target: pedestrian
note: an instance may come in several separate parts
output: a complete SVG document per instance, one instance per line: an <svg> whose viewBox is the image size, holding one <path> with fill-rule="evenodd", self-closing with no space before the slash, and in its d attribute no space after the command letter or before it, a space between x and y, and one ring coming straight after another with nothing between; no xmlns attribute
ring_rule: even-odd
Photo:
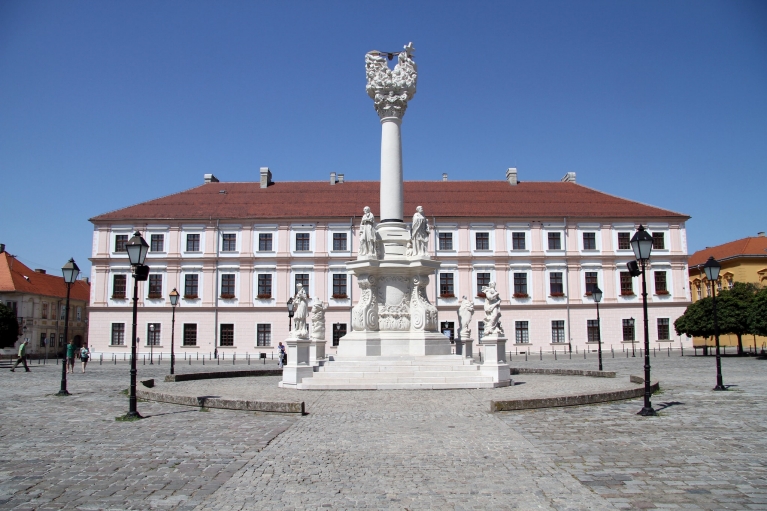
<svg viewBox="0 0 767 511"><path fill-rule="evenodd" d="M80 353L80 358L82 365L82 373L84 373L88 360L89 362L90 355L90 351L87 345L85 345L81 348Z"/></svg>
<svg viewBox="0 0 767 511"><path fill-rule="evenodd" d="M18 354L18 358L13 368L10 369L11 372L14 372L16 367L22 362L26 371L27 372L31 372L29 368L26 361L26 347L28 343L28 338L19 346Z"/></svg>
<svg viewBox="0 0 767 511"><path fill-rule="evenodd" d="M70 340L66 348L66 363L68 368L68 372L72 373L74 372L75 356L75 347L72 340Z"/></svg>
<svg viewBox="0 0 767 511"><path fill-rule="evenodd" d="M287 355L285 349L285 347L282 342L279 342L278 349L278 367L282 369L286 361Z"/></svg>

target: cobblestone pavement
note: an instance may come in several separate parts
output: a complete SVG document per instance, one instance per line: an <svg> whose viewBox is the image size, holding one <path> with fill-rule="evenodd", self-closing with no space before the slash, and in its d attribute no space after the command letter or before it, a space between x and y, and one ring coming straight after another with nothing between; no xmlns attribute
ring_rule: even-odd
<svg viewBox="0 0 767 511"><path fill-rule="evenodd" d="M648 419L636 416L642 400L555 409L488 414L486 391L365 391L304 393L309 415L302 417L218 410L203 413L190 407L141 402L138 409L150 418L130 424L113 421L126 407L127 365L96 367L90 373L71 375L72 398L56 398L58 367L32 367L33 373L0 373L0 396L6 406L0 409L0 507L12 509L318 509L637 509L660 508L699 509L767 509L766 361L724 358L724 383L734 385L729 392L711 392L715 379L714 357L681 357L677 354L653 358L653 378L660 379L662 392L652 399L661 416ZM565 358L513 359L513 366L595 369L596 356ZM604 369L618 371L618 381L642 371L641 358L628 358L606 356ZM163 375L167 367L139 366L141 378ZM518 375L516 379L532 385L532 375Z"/></svg>

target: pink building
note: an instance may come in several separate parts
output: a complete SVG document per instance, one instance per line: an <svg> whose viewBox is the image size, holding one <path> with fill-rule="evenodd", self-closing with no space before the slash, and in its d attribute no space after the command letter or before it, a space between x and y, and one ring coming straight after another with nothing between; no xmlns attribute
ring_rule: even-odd
<svg viewBox="0 0 767 511"><path fill-rule="evenodd" d="M148 281L139 283L138 321L139 351L169 354L171 338L171 306L167 295L174 287L183 295L176 310L175 343L177 356L213 353L271 353L288 335L287 301L300 281L312 297L330 304L326 314L328 353L350 328L351 308L359 292L344 262L357 258L357 230L363 207L369 205L378 220L379 182L346 182L332 174L330 182L272 182L269 169L261 169L261 182L220 182L210 174L199 187L91 218L94 227L89 340L93 350L106 354L130 351L132 278L124 243L138 229L150 245L147 263L152 270ZM422 205L432 227L430 249L443 266L429 284L429 299L438 306L442 331L456 332L459 300L464 295L476 301L472 330L475 339L482 330L482 285L494 280L503 299L503 323L511 351L596 347L596 308L589 289L596 284L605 292L600 306L602 347L618 349L642 340L641 278L630 277L625 264L635 258L628 242L640 223L652 233L655 244L647 277L651 344L657 347L691 342L674 334L673 323L690 302L687 273L686 215L619 198L576 184L574 172L557 182L517 182L516 169L509 169L506 181L459 181L405 182L405 215Z"/></svg>

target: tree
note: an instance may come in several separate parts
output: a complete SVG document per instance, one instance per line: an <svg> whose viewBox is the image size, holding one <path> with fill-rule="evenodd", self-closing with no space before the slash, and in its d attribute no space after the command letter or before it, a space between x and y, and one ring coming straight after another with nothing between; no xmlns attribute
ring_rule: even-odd
<svg viewBox="0 0 767 511"><path fill-rule="evenodd" d="M721 291L717 297L717 316L720 333L730 333L736 335L738 340L738 354L743 355L743 346L742 337L743 335L752 333L750 318L750 308L753 301L756 290L756 285L749 283L736 282L731 289Z"/></svg>
<svg viewBox="0 0 767 511"><path fill-rule="evenodd" d="M683 315L678 318L674 323L675 330L678 335L683 335L703 337L709 337L714 335L714 328L712 299L709 297L700 300L688 306Z"/></svg>
<svg viewBox="0 0 767 511"><path fill-rule="evenodd" d="M750 323L751 333L762 336L767 336L767 287L765 287L756 294L750 306Z"/></svg>
<svg viewBox="0 0 767 511"><path fill-rule="evenodd" d="M6 348L14 346L19 336L19 324L13 311L9 308L1 304L0 305L0 348Z"/></svg>

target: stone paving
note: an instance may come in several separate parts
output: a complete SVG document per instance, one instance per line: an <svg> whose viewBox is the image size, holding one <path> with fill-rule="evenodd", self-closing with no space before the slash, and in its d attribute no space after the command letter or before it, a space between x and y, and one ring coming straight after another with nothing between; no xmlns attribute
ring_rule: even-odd
<svg viewBox="0 0 767 511"><path fill-rule="evenodd" d="M90 366L88 373L70 375L71 398L56 398L60 366L32 366L33 373L0 372L0 443L0 509L526 509L767 509L767 413L765 409L767 360L724 358L724 382L733 386L729 392L712 392L715 374L714 357L653 357L653 378L660 379L662 391L652 399L659 417L639 418L640 400L567 408L488 413L487 401L493 390L304 392L308 416L199 409L140 401L139 410L149 418L131 424L113 421L126 410L127 364ZM513 358L512 366L595 369L596 356L564 358ZM606 356L605 369L618 371L617 382L642 371L642 358L626 358ZM140 366L140 378L162 377L168 366ZM535 375L517 375L515 379L531 386ZM183 370L210 370L212 366L194 365Z"/></svg>

